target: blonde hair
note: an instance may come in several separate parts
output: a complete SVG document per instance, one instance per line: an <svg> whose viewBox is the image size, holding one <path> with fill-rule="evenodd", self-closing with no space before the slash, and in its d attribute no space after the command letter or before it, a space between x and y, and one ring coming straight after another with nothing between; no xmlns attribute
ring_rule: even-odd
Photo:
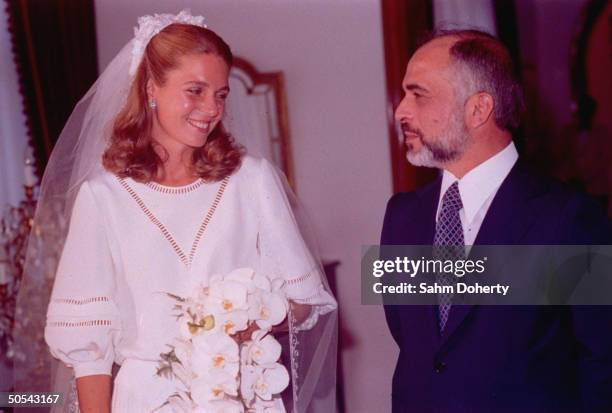
<svg viewBox="0 0 612 413"><path fill-rule="evenodd" d="M162 86L165 82L168 71L177 67L179 59L184 55L205 53L220 56L230 68L234 60L231 50L223 39L212 31L198 26L181 24L172 24L153 37L147 46L129 91L126 103L115 119L109 145L103 155L103 164L106 169L120 177L129 177L140 182L148 182L163 173L163 160L154 148L155 143L151 136L153 111L148 105L146 86L150 79ZM195 174L208 181L218 181L233 173L240 165L244 150L225 129L220 121L203 146L194 150L192 161Z"/></svg>

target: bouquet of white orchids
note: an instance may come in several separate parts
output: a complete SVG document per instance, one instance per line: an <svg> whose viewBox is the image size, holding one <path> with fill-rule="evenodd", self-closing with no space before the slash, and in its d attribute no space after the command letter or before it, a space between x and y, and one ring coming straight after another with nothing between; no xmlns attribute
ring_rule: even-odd
<svg viewBox="0 0 612 413"><path fill-rule="evenodd" d="M279 279L271 280L249 268L239 268L225 275L212 276L207 286L199 285L192 296L184 297L168 294L176 303L175 307L181 333L170 346L172 351L161 354L157 374L171 379L176 378L179 382L179 390L168 398L167 403L176 411L210 413L239 413L250 412L273 413L283 411L280 394L289 384L289 375L286 368L279 362L281 346L271 333L272 327L284 321L288 311L288 302L281 288L285 281ZM251 335L250 339L240 344L232 336L253 326L257 328Z"/></svg>

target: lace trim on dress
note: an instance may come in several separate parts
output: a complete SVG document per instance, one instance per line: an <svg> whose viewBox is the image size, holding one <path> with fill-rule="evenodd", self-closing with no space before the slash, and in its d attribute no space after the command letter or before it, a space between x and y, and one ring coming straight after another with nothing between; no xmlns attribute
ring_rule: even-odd
<svg viewBox="0 0 612 413"><path fill-rule="evenodd" d="M176 187L172 187L166 186L153 182L149 182L145 184L145 185L154 190L162 193L169 194L185 194L193 191L203 185L206 181L200 179L188 185Z"/></svg>
<svg viewBox="0 0 612 413"><path fill-rule="evenodd" d="M87 320L89 321L70 322L64 321L60 321L48 322L47 324L52 327L79 327L102 326L108 326L112 325L112 320Z"/></svg>
<svg viewBox="0 0 612 413"><path fill-rule="evenodd" d="M69 412L72 413L79 413L80 411L78 400L78 396L76 384L76 380L74 377L72 378L68 398L68 402Z"/></svg>
<svg viewBox="0 0 612 413"><path fill-rule="evenodd" d="M117 178L119 182L135 201L151 222L159 228L165 238L169 242L183 264L188 268L190 267L199 243L203 235L219 204L226 187L229 180L229 176L222 180L216 196L197 233L188 257L162 222L150 211L144 202L131 186L128 184L124 178Z"/></svg>
<svg viewBox="0 0 612 413"><path fill-rule="evenodd" d="M293 285L301 283L305 281L309 278L314 274L314 271L311 271L307 273L296 278L286 280L285 283L288 285Z"/></svg>
<svg viewBox="0 0 612 413"><path fill-rule="evenodd" d="M108 302L110 297L102 296L92 297L82 299L64 298L57 298L52 301L58 303L64 304L81 305L88 304L96 302Z"/></svg>
<svg viewBox="0 0 612 413"><path fill-rule="evenodd" d="M298 329L297 320L294 313L289 305L289 310L287 315L289 327L289 345L291 364L291 381L292 383L293 411L297 411L299 388L299 370L298 372L299 356L300 356L298 347L299 347Z"/></svg>

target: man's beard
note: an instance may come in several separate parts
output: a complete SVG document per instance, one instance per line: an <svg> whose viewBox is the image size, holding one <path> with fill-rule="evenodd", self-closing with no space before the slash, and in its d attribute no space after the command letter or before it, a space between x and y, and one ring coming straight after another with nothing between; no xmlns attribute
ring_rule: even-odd
<svg viewBox="0 0 612 413"><path fill-rule="evenodd" d="M408 124L402 123L402 130L405 132L411 132L417 134L421 144L421 148L415 152L412 148L410 142L408 142L407 160L414 166L421 166L437 168L442 168L446 163L454 161L458 159L464 154L469 142L469 137L465 125L458 115L458 110L454 111L447 127L440 135L424 139L424 134L420 130L411 128Z"/></svg>

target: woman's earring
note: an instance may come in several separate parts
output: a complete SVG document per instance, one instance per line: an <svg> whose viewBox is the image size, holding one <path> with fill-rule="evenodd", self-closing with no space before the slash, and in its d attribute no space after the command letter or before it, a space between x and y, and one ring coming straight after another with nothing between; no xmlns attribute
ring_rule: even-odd
<svg viewBox="0 0 612 413"><path fill-rule="evenodd" d="M155 100L154 99L150 99L149 102L149 106L151 109L155 109L157 105Z"/></svg>

